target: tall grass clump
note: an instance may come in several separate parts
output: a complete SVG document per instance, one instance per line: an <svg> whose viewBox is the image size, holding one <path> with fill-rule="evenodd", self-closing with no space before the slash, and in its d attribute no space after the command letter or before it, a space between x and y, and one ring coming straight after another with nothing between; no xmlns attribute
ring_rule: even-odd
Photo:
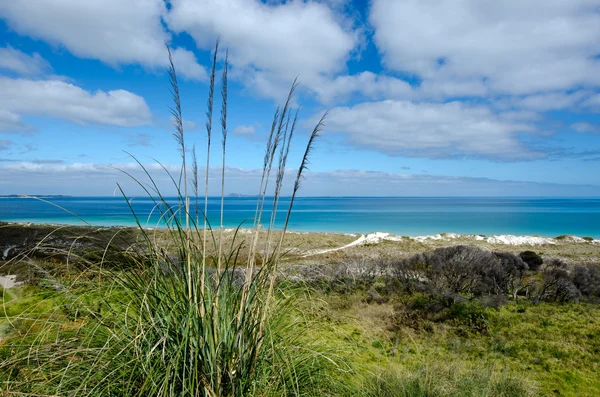
<svg viewBox="0 0 600 397"><path fill-rule="evenodd" d="M78 308L79 318L65 326L65 311L56 310L43 318L18 318L28 323L20 341L22 349L12 344L11 357L0 365L3 390L47 395L132 396L175 396L318 395L316 387L326 381L319 370L335 363L318 351L312 350L301 333L303 317L289 314L293 310L293 300L278 291L276 281L284 237L309 154L323 124L324 116L314 128L297 174L282 230L274 230L275 218L298 113L292 110L291 101L296 85L294 81L285 105L276 111L266 150L251 241L248 247L242 246L235 231L232 241L225 239L223 226L227 130L227 82L228 60L224 59L221 87L221 149L222 153L219 228L215 233L208 221L208 187L218 45L217 41L210 76L206 128L207 135L204 206L201 202L197 155L194 145L191 170L188 170L189 138L184 128L180 94L176 71L170 52L168 73L174 105L171 109L182 164L180 174L175 176L168 174L177 193L177 204L173 205L165 198L144 165L136 159L146 179L133 179L152 200L168 230L159 232L146 230L136 216L141 240L138 249L128 252L127 270L115 265L90 301L89 293L66 288L62 297ZM261 222L266 200L273 200L271 215L265 227Z"/></svg>

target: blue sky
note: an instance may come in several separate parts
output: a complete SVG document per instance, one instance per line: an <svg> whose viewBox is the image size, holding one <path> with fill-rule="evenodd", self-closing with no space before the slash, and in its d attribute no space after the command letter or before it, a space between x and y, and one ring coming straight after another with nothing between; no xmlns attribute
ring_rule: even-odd
<svg viewBox="0 0 600 397"><path fill-rule="evenodd" d="M600 196L600 0L514 0L482 2L478 0L267 1L241 0L86 0L14 0L0 3L0 194L111 195L117 182L127 181L115 168L138 172L126 150L148 165L156 159L176 173L180 159L172 136L165 42L171 47L181 86L187 143L204 149L207 140L204 128L211 51L218 36L230 55L229 86L228 193L256 193L266 136L274 108L284 99L293 79L298 75L301 84L295 100L301 107L300 127L289 162L290 172L298 164L311 128L325 110L330 109L325 128L313 154L302 195L423 195ZM215 168L221 160L217 144L211 154ZM217 169L211 170L211 189L219 183ZM225 53L219 52L219 70ZM167 182L156 168L157 179Z"/></svg>

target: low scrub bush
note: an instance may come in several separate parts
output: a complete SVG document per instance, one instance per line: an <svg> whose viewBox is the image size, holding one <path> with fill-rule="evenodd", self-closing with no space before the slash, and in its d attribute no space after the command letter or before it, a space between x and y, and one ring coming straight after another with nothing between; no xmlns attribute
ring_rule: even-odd
<svg viewBox="0 0 600 397"><path fill-rule="evenodd" d="M558 302L567 302L578 301L581 297L581 293L573 282L567 268L566 263L558 259L552 259L547 263L542 275L542 282L534 287L534 291L532 295L534 300L538 300Z"/></svg>
<svg viewBox="0 0 600 397"><path fill-rule="evenodd" d="M590 266L580 266L575 267L572 273L572 281L574 285L580 292L583 296L593 298L600 298L600 271L598 268Z"/></svg>
<svg viewBox="0 0 600 397"><path fill-rule="evenodd" d="M542 266L543 262L543 258L539 255L533 251L524 251L519 254L519 255L523 261L527 264L530 270L536 271Z"/></svg>

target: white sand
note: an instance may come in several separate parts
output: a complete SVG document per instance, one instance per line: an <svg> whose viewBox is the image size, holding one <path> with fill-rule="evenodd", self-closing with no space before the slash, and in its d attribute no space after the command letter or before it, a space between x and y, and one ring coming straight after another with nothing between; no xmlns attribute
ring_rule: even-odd
<svg viewBox="0 0 600 397"><path fill-rule="evenodd" d="M516 245L546 245L548 244L553 245L557 244L557 240L550 238L541 237L535 236L525 236L503 235L496 236L487 237L486 241L493 244Z"/></svg>
<svg viewBox="0 0 600 397"><path fill-rule="evenodd" d="M479 235L464 235L453 233L448 233L425 236L405 237L394 235L384 232L376 232L365 235L361 235L357 240L343 246L335 248L306 251L304 257L323 254L343 250L354 246L379 244L383 241L393 241L397 242L407 238L418 242L425 243L428 241L441 241L468 240L486 242L491 244L504 245L555 245L563 243L583 243L600 244L600 240L596 239L591 241L575 236L567 236L560 239L536 236L496 235L487 237Z"/></svg>
<svg viewBox="0 0 600 397"><path fill-rule="evenodd" d="M351 247L365 243L367 240L368 234L367 236L363 235L361 235L358 239L346 245L336 248L316 250L311 250L307 252L302 256L304 257L313 256L346 249Z"/></svg>

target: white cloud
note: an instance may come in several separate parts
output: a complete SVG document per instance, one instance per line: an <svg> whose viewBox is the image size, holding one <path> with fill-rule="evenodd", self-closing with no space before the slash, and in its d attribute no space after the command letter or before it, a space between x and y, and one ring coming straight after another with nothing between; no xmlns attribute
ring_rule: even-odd
<svg viewBox="0 0 600 397"><path fill-rule="evenodd" d="M3 120L10 122L15 126L19 124L21 115L46 116L64 118L79 123L94 123L121 126L134 126L150 124L152 116L150 110L143 98L125 90L98 91L91 93L71 84L62 81L46 80L8 79L0 77L0 90L3 94L0 98L0 127Z"/></svg>
<svg viewBox="0 0 600 397"><path fill-rule="evenodd" d="M294 78L299 74L303 83L310 87L314 87L322 75L330 75L344 70L347 59L359 40L357 33L345 30L339 20L342 16L336 15L326 4L296 1L275 5L266 4L253 0L233 0L229 1L207 0L171 0L172 7L166 18L169 28L179 32L189 32L199 46L205 49L212 49L216 37L221 36L222 46L230 48L230 58L233 68L248 81L249 85L265 95L279 98L286 91Z"/></svg>
<svg viewBox="0 0 600 397"><path fill-rule="evenodd" d="M600 51L600 2L596 0L508 0L504 1L450 0L441 2L436 0L373 0L369 18L375 29L374 39L383 57L384 64L393 70L415 73L424 79L425 86L435 82L427 91L434 91L440 82L444 91L444 83L466 82L467 86L458 90L480 96L486 93L485 85L494 93L523 94L570 89L581 86L600 86L600 60L596 57Z"/></svg>
<svg viewBox="0 0 600 397"><path fill-rule="evenodd" d="M514 121L529 122L538 121L541 119L541 115L539 113L529 110L507 110L498 113L498 118L505 120Z"/></svg>
<svg viewBox="0 0 600 397"><path fill-rule="evenodd" d="M37 53L30 55L28 55L8 45L6 48L0 48L0 69L4 69L23 75L40 75L50 70L51 70L50 64Z"/></svg>
<svg viewBox="0 0 600 397"><path fill-rule="evenodd" d="M29 126L24 123L19 115L9 111L5 109L0 109L0 133L17 133L30 132L34 130Z"/></svg>
<svg viewBox="0 0 600 397"><path fill-rule="evenodd" d="M388 76L378 75L368 71L365 71L355 75L341 75L331 79L323 78L320 83L316 84L313 89L322 103L331 103L337 100L342 100L350 98L358 93L368 99L407 99L415 96L412 87L406 82L400 79Z"/></svg>
<svg viewBox="0 0 600 397"><path fill-rule="evenodd" d="M162 68L167 66L168 61L164 43L170 40L170 36L161 24L161 18L167 10L163 0L130 0L126 1L116 0L12 0L0 2L0 16L5 18L11 28L20 33L45 40L56 45L63 46L76 56L84 58L97 59L114 66L122 64L140 64L152 68ZM174 55L177 65L183 76L193 79L203 79L206 75L205 71L197 62L193 53L183 49L176 49Z"/></svg>
<svg viewBox="0 0 600 397"><path fill-rule="evenodd" d="M539 111L557 110L569 108L575 106L582 101L586 97L590 95L584 91L579 91L571 94L560 92L541 94L527 96L519 100L517 100L515 104L525 109L529 109Z"/></svg>
<svg viewBox="0 0 600 397"><path fill-rule="evenodd" d="M241 125L237 127L236 127L234 131L235 134L240 135L254 135L255 133L255 127L250 125Z"/></svg>
<svg viewBox="0 0 600 397"><path fill-rule="evenodd" d="M481 79L465 78L457 78L449 79L443 76L436 76L434 77L423 81L416 91L423 98L441 99L446 98L471 97L483 97L487 96L490 90Z"/></svg>
<svg viewBox="0 0 600 397"><path fill-rule="evenodd" d="M482 157L506 160L540 158L541 154L529 151L518 139L518 134L522 132L531 132L531 127L526 124L496 115L490 109L480 106L472 106L458 102L442 104L424 103L415 103L404 101L385 100L380 102L362 103L352 107L339 107L332 109L326 121L326 130L342 133L350 144L363 148L369 148L394 156L441 158L458 157Z"/></svg>
<svg viewBox="0 0 600 397"><path fill-rule="evenodd" d="M206 69L197 63L195 56L192 52L181 48L172 49L172 57L177 74L193 80L206 80L208 76ZM164 50L163 55L164 57Z"/></svg>
<svg viewBox="0 0 600 397"><path fill-rule="evenodd" d="M600 128L599 126L584 122L581 122L577 123L571 124L570 128L575 131L581 133L600 133Z"/></svg>

